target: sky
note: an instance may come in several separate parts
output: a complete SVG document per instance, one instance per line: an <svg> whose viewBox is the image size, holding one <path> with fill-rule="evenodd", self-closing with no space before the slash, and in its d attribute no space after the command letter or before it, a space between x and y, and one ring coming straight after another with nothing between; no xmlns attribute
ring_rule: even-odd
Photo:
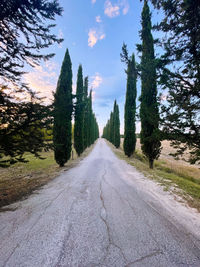
<svg viewBox="0 0 200 267"><path fill-rule="evenodd" d="M136 49L136 44L140 42L139 32L141 29L141 12L143 3L138 0L60 0L59 2L64 10L62 17L57 17L54 32L60 37L64 38L63 44L55 45L47 50L56 54L51 60L40 65L30 70L25 76L25 80L29 85L43 96L52 99L52 92L56 91L56 86L64 56L68 47L72 62L73 74L73 93L76 89L76 81L78 66L82 64L84 77L89 75L89 89L93 89L93 107L100 129L101 133L110 115L115 99L119 105L120 113L120 121L121 125L120 130L123 135L124 128L124 108L126 89L126 82L125 65L120 60L120 53L124 41L127 44L130 56L134 52L136 56L136 61L139 61L139 56ZM159 15L151 6L153 24L159 20ZM140 95L140 81L137 82L138 98ZM140 122L137 122L136 132L140 132Z"/></svg>

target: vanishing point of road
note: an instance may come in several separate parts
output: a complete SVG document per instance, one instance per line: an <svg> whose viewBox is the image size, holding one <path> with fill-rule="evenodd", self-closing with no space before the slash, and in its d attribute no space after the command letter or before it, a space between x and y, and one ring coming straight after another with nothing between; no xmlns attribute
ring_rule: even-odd
<svg viewBox="0 0 200 267"><path fill-rule="evenodd" d="M193 266L200 267L200 241L196 236L183 226L177 216L172 216L169 211L155 195L148 193L148 179L131 166L116 157L104 140L99 139L91 153L75 167L63 173L51 182L33 194L27 199L16 203L18 209L0 213L0 266L13 267L54 267L59 266L82 267L105 266L115 267L136 266L167 267L180 266Z"/></svg>

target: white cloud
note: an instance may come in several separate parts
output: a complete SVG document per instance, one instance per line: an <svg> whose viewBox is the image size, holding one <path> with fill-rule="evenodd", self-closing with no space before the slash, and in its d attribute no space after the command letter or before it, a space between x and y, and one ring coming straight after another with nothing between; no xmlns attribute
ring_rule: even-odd
<svg viewBox="0 0 200 267"><path fill-rule="evenodd" d="M95 4L96 2L96 0L91 0L92 4Z"/></svg>
<svg viewBox="0 0 200 267"><path fill-rule="evenodd" d="M55 62L49 61L43 65L35 66L32 71L24 75L24 79L31 89L35 91L40 97L45 97L45 102L48 103L52 102L53 98L53 94L55 91L58 78L58 76L56 72L57 68L57 64Z"/></svg>
<svg viewBox="0 0 200 267"><path fill-rule="evenodd" d="M104 7L104 11L105 15L106 15L111 18L113 18L120 15L120 11L122 10L123 15L126 15L127 14L129 9L129 5L128 0L119 0L117 3L113 4L112 3L110 0L106 0Z"/></svg>
<svg viewBox="0 0 200 267"><path fill-rule="evenodd" d="M99 73L96 73L95 75L90 78L92 78L91 87L94 89L98 88L103 81L103 79Z"/></svg>
<svg viewBox="0 0 200 267"><path fill-rule="evenodd" d="M101 40L105 38L105 34L100 31L96 29L90 29L88 33L88 45L89 47L93 47L97 42L99 40Z"/></svg>
<svg viewBox="0 0 200 267"><path fill-rule="evenodd" d="M105 38L105 34L101 34L99 38L101 40Z"/></svg>
<svg viewBox="0 0 200 267"><path fill-rule="evenodd" d="M102 21L100 16L96 16L96 21L97 23L101 23Z"/></svg>
<svg viewBox="0 0 200 267"><path fill-rule="evenodd" d="M123 0L125 1L122 1L121 5L122 3L122 5L123 11L122 9L123 15L126 15L128 13L129 9L129 4L127 0Z"/></svg>
<svg viewBox="0 0 200 267"><path fill-rule="evenodd" d="M119 15L120 15L120 9L119 5L116 4L112 5L111 1L107 0L106 0L105 5L105 7L104 11L105 15L106 15L111 18L115 17Z"/></svg>

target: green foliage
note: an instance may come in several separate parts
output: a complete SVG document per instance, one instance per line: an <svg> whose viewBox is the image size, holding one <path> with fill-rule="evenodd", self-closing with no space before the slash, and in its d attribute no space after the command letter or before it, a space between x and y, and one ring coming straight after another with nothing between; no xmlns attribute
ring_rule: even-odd
<svg viewBox="0 0 200 267"><path fill-rule="evenodd" d="M127 81L126 100L125 105L124 126L124 141L123 145L124 149L124 153L129 157L134 153L136 144L136 128L135 124L136 118L136 104L137 90L136 86L137 78L137 74L134 53L130 59L128 57L128 53L125 44L123 48L123 54L127 55L126 57L128 58L126 62L127 64L127 72L126 70L127 76Z"/></svg>
<svg viewBox="0 0 200 267"><path fill-rule="evenodd" d="M77 77L77 83L76 96L75 115L74 137L74 147L79 157L84 150L84 97L83 78L82 65L79 65Z"/></svg>
<svg viewBox="0 0 200 267"><path fill-rule="evenodd" d="M55 43L60 43L63 39L57 38L55 34L51 33L51 29L56 25L48 25L49 21L54 21L56 16L62 14L62 9L57 1L30 0L20 0L16 1L10 0L1 0L0 7L0 75L0 154L1 166L6 166L19 162L27 162L23 156L25 152L31 152L35 157L40 157L40 153L43 149L47 150L52 145L45 141L44 134L40 129L44 129L48 130L52 124L52 106L46 106L42 104L42 100L22 82L21 78L24 73L24 69L25 64L31 65L38 64L42 59L46 60L52 57L52 53L46 54L40 53ZM18 100L22 97L23 100Z"/></svg>
<svg viewBox="0 0 200 267"><path fill-rule="evenodd" d="M82 66L79 66L77 84L77 92L76 97L77 99L75 107L75 118L74 139L74 146L78 155L80 156L80 155L84 150L95 142L95 141L99 136L99 128L96 119L94 112L93 114L92 105L92 90L91 90L88 98L88 77L85 78L84 83L84 87L83 85Z"/></svg>
<svg viewBox="0 0 200 267"><path fill-rule="evenodd" d="M44 106L38 103L26 102L17 103L8 101L4 98L4 105L0 105L1 110L0 115L0 120L1 124L0 131L0 166L4 167L8 167L10 164L14 164L18 162L26 162L24 155L25 152L31 152L35 157L40 157L40 153L43 149L47 150L51 148L51 144L45 140L44 132L41 131L41 129L50 129L52 122L51 111L52 113L52 108L48 106Z"/></svg>
<svg viewBox="0 0 200 267"><path fill-rule="evenodd" d="M114 106L112 113L111 111L110 118L107 123L103 130L103 135L101 136L109 141L118 148L120 145L120 125L119 112L119 108L116 101L115 99Z"/></svg>
<svg viewBox="0 0 200 267"><path fill-rule="evenodd" d="M89 107L88 90L88 78L87 76L84 80L84 93L83 97L84 107L84 119L83 128L84 134L83 132L84 142L84 148L85 150L88 146L89 142L89 126L88 128L89 122Z"/></svg>
<svg viewBox="0 0 200 267"><path fill-rule="evenodd" d="M142 84L140 101L141 101L140 111L141 125L141 138L142 150L144 154L148 159L150 168L153 168L153 164L154 160L159 158L161 148L160 150L161 145L159 131L159 115L157 99L157 85L156 78L157 80L155 59L154 52L154 43L153 38L151 32L152 27L151 24L151 18L150 11L148 6L147 1L145 1L142 13L142 28L141 35L142 43L141 47L142 51L141 68L141 80Z"/></svg>
<svg viewBox="0 0 200 267"><path fill-rule="evenodd" d="M114 106L114 114L113 112L114 116L114 144L116 148L119 148L120 146L120 125L119 112L119 108L116 102L116 101L115 99Z"/></svg>
<svg viewBox="0 0 200 267"><path fill-rule="evenodd" d="M200 0L181 0L177 1L161 0L162 1L152 0L152 1L156 8L162 8L162 12L164 16L163 20L155 28L160 31L164 31L165 36L160 44L165 52L160 61L160 77L159 82L162 88L166 90L167 100L162 107L162 120L164 135L165 138L172 140L172 144L178 151L173 155L176 157L183 154L187 148L191 150L189 162L191 163L200 162L200 83Z"/></svg>
<svg viewBox="0 0 200 267"><path fill-rule="evenodd" d="M43 55L40 51L49 47L54 43L59 43L63 40L56 37L56 35L51 33L51 29L56 26L52 23L48 25L48 22L55 20L55 17L62 14L62 9L57 0L53 1L35 0L30 1L28 0L19 0L15 1L11 0L1 0L0 17L0 55L1 53L0 62L0 77L4 77L10 82L19 83L21 77L24 72L23 68L25 64L33 65L33 63L37 63L42 59L50 59L54 54L50 53L50 54Z"/></svg>
<svg viewBox="0 0 200 267"><path fill-rule="evenodd" d="M88 145L89 147L92 143L93 134L92 125L92 90L90 90L90 92L88 102L89 103L88 106L88 124L89 134L88 141Z"/></svg>
<svg viewBox="0 0 200 267"><path fill-rule="evenodd" d="M54 106L54 122L53 133L54 153L56 162L61 166L63 166L70 159L71 153L72 126L71 122L73 106L72 103L72 65L68 49L67 50L63 61L59 78L55 95Z"/></svg>

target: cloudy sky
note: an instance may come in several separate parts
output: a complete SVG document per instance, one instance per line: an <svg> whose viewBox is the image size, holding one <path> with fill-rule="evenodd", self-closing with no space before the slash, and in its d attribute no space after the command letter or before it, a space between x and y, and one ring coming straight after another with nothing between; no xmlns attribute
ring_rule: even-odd
<svg viewBox="0 0 200 267"><path fill-rule="evenodd" d="M136 58L139 62L139 58L136 49L136 44L140 42L139 31L141 28L141 15L142 3L138 0L61 0L59 1L64 10L63 16L56 19L57 25L55 31L59 36L64 38L64 42L60 45L50 48L48 52L53 52L57 54L52 60L34 68L24 77L32 88L42 93L42 95L52 99L52 91L55 91L56 85L64 55L67 47L69 50L73 67L73 90L75 90L78 65L82 63L83 67L84 76L89 76L90 86L94 90L93 101L93 107L101 130L108 120L115 98L120 106L121 132L123 134L123 127L124 107L126 87L126 75L124 71L125 65L120 62L120 53L123 42L127 43L130 54L136 52ZM159 18L157 12L152 10L152 18L155 23ZM138 97L140 94L140 82L138 82ZM140 126L137 122L137 131L140 131Z"/></svg>

